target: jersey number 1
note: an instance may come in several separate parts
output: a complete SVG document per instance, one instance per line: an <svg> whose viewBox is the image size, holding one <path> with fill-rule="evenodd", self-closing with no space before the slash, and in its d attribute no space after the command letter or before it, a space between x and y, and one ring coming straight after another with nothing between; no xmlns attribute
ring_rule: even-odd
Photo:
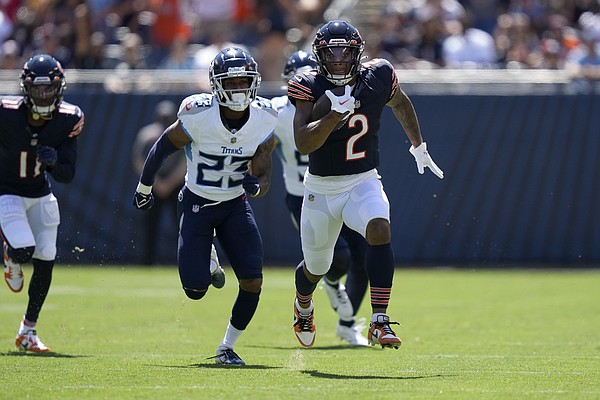
<svg viewBox="0 0 600 400"><path fill-rule="evenodd" d="M29 152L23 151L20 154L20 163L19 174L20 178L24 178L22 179L28 178L27 171L27 161ZM40 175L41 169L41 163L39 163L36 158L36 160L35 165L33 173L33 177L36 177Z"/></svg>

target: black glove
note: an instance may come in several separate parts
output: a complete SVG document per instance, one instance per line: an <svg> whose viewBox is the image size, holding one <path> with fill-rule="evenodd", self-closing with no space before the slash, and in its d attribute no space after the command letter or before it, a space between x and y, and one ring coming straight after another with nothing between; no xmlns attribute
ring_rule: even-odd
<svg viewBox="0 0 600 400"><path fill-rule="evenodd" d="M151 208L153 206L154 202L154 197L152 193L146 194L137 191L134 193L133 204L137 209L143 210L147 210Z"/></svg>
<svg viewBox="0 0 600 400"><path fill-rule="evenodd" d="M259 182L257 177L249 174L246 174L243 179L242 184L244 189L251 197L255 197L259 195L260 191L260 187Z"/></svg>
<svg viewBox="0 0 600 400"><path fill-rule="evenodd" d="M36 151L38 161L42 164L49 168L53 168L57 161L57 151L53 147L49 146L39 146Z"/></svg>

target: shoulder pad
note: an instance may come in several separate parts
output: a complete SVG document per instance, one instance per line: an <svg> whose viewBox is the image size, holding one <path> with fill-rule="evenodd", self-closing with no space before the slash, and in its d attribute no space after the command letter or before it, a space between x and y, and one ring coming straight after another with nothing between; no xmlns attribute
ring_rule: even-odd
<svg viewBox="0 0 600 400"><path fill-rule="evenodd" d="M258 96L257 96L255 100L251 103L251 106L264 110L268 112L272 115L276 117L278 116L278 112L277 111L274 107L272 103L269 99Z"/></svg>
<svg viewBox="0 0 600 400"><path fill-rule="evenodd" d="M275 109L280 110L286 106L290 99L286 96L276 96L278 97L274 97L271 99L271 103Z"/></svg>
<svg viewBox="0 0 600 400"><path fill-rule="evenodd" d="M59 113L71 115L82 115L82 113L81 109L77 106L64 101L59 104L58 111Z"/></svg>
<svg viewBox="0 0 600 400"><path fill-rule="evenodd" d="M3 108L10 109L18 109L24 102L23 97L17 96L7 96L1 98L1 102L0 103Z"/></svg>
<svg viewBox="0 0 600 400"><path fill-rule="evenodd" d="M72 130L69 135L69 137L75 137L79 135L83 129L85 117L83 112L77 106L78 114L80 117L76 124L73 126Z"/></svg>
<svg viewBox="0 0 600 400"><path fill-rule="evenodd" d="M375 58L371 60L363 63L362 62L363 67L374 70L380 68L385 68L392 69L394 68L392 64L387 60L382 58Z"/></svg>
<svg viewBox="0 0 600 400"><path fill-rule="evenodd" d="M178 116L183 115L189 115L196 114L205 110L209 109L213 104L213 100L214 98L212 94L202 93L200 94L196 94L189 96L183 100L179 108Z"/></svg>

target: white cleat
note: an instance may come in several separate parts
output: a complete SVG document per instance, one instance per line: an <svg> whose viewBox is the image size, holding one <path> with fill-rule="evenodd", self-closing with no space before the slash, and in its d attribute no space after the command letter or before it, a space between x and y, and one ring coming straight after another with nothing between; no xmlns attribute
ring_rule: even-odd
<svg viewBox="0 0 600 400"><path fill-rule="evenodd" d="M342 340L346 341L353 346L369 346L368 339L364 336L363 336L362 332L366 327L364 318L359 321L354 323L352 327L345 326L338 323L336 331L337 336Z"/></svg>
<svg viewBox="0 0 600 400"><path fill-rule="evenodd" d="M306 348L312 347L314 343L316 334L316 329L314 323L314 308L307 314L302 314L297 306L297 302L295 299L294 304L294 322L293 326L295 333L297 339L301 345Z"/></svg>
<svg viewBox="0 0 600 400"><path fill-rule="evenodd" d="M354 313L353 307L351 303L345 290L345 286L340 282L337 288L330 285L324 281L322 286L325 290L328 296L331 305L333 309L337 312L341 319L349 320L353 317Z"/></svg>
<svg viewBox="0 0 600 400"><path fill-rule="evenodd" d="M24 276L22 266L21 264L13 262L9 257L7 253L8 245L4 240L3 247L4 275L5 280L11 291L17 293L21 291L23 287L24 281Z"/></svg>
<svg viewBox="0 0 600 400"><path fill-rule="evenodd" d="M39 338L37 335L37 332L35 328L26 326L22 320L19 331L16 337L15 344L17 348L22 351L41 352L47 352L51 351Z"/></svg>
<svg viewBox="0 0 600 400"><path fill-rule="evenodd" d="M216 250L216 249L213 243L211 251L210 267L211 277L211 283L215 288L219 289L224 287L226 278L225 277L225 273L220 264Z"/></svg>

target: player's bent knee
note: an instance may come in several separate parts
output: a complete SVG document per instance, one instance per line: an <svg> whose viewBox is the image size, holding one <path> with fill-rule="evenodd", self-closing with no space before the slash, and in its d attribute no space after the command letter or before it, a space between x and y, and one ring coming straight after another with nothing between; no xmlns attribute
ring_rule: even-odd
<svg viewBox="0 0 600 400"><path fill-rule="evenodd" d="M55 245L50 245L49 246L45 246L36 248L35 254L35 258L45 261L52 261L55 259L57 250Z"/></svg>
<svg viewBox="0 0 600 400"><path fill-rule="evenodd" d="M260 292L262 286L262 282L263 282L262 278L255 278L253 279L240 279L239 284L241 289L247 292L256 293Z"/></svg>
<svg viewBox="0 0 600 400"><path fill-rule="evenodd" d="M207 289L203 290L190 289L184 288L184 291L188 298L192 299L193 300L199 300L204 297L207 291Z"/></svg>
<svg viewBox="0 0 600 400"><path fill-rule="evenodd" d="M24 263L28 263L31 259L35 251L35 246L30 246L16 249L9 246L7 251L8 255L12 261L20 264Z"/></svg>
<svg viewBox="0 0 600 400"><path fill-rule="evenodd" d="M377 218L370 221L367 226L366 235L366 239L369 245L380 245L389 243L391 240L391 231L389 222L386 220L381 218Z"/></svg>

